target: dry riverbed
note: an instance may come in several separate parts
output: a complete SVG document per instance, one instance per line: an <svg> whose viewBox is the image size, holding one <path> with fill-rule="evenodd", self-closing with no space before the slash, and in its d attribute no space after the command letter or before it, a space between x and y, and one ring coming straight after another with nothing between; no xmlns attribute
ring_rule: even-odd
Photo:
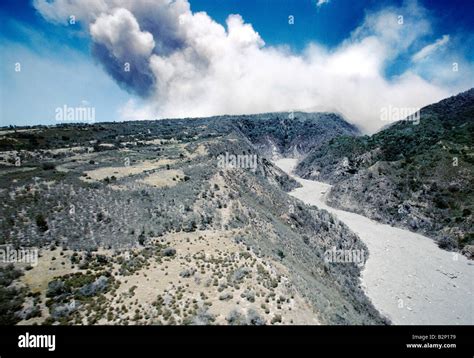
<svg viewBox="0 0 474 358"><path fill-rule="evenodd" d="M294 190L290 194L306 203L328 211L334 214L359 236L362 241L367 245L370 255L363 270L361 280L366 293L378 310L389 318L393 324L408 325L447 325L474 324L474 306L473 302L474 280L474 262L459 254L439 249L434 240L416 233L382 224L357 214L331 208L325 204L325 195L330 191L331 185L320 182L302 179L291 174L297 162L297 159L280 159L274 163L296 179L303 186Z"/></svg>

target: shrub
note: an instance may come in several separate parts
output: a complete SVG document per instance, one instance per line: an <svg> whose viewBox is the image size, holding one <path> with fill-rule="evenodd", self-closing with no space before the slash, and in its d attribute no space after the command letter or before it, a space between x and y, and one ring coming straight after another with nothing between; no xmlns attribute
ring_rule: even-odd
<svg viewBox="0 0 474 358"><path fill-rule="evenodd" d="M254 309L250 308L247 313L247 324L252 325L265 325L266 323L266 322Z"/></svg>
<svg viewBox="0 0 474 358"><path fill-rule="evenodd" d="M282 316L279 314L277 314L272 318L271 323L273 324L277 323L281 323L282 321Z"/></svg>
<svg viewBox="0 0 474 358"><path fill-rule="evenodd" d="M285 256L284 252L282 250L278 250L277 252L277 256L278 255L280 259L283 259Z"/></svg>
<svg viewBox="0 0 474 358"><path fill-rule="evenodd" d="M15 288L10 288L0 287L0 325L12 325L17 323L20 319L15 313L20 310L23 304L24 298L23 291Z"/></svg>
<svg viewBox="0 0 474 358"><path fill-rule="evenodd" d="M436 207L440 209L446 209L450 207L444 198L440 196L436 196L433 200Z"/></svg>
<svg viewBox="0 0 474 358"><path fill-rule="evenodd" d="M245 298L250 302L255 302L255 292L250 290L248 290L243 293Z"/></svg>
<svg viewBox="0 0 474 358"><path fill-rule="evenodd" d="M238 311L234 309L227 315L226 320L227 321L229 325L245 325L246 323L244 315Z"/></svg>
<svg viewBox="0 0 474 358"><path fill-rule="evenodd" d="M162 251L163 255L167 257L171 257L176 255L176 250L172 248L167 248Z"/></svg>
<svg viewBox="0 0 474 358"><path fill-rule="evenodd" d="M55 169L55 165L52 163L43 163L42 165L42 169L45 170L51 170Z"/></svg>
<svg viewBox="0 0 474 358"><path fill-rule="evenodd" d="M146 238L144 230L143 230L139 236L138 239L139 244L143 246L146 240Z"/></svg>
<svg viewBox="0 0 474 358"><path fill-rule="evenodd" d="M233 298L233 295L230 293L224 293L219 296L219 300L226 301L227 301Z"/></svg>
<svg viewBox="0 0 474 358"><path fill-rule="evenodd" d="M48 230L48 225L46 220L42 214L38 214L35 219L37 225L40 230L40 231L45 232Z"/></svg>
<svg viewBox="0 0 474 358"><path fill-rule="evenodd" d="M239 268L233 272L231 279L232 282L237 283L241 282L244 278L244 277L248 275L250 271L249 269L244 267L241 267Z"/></svg>
<svg viewBox="0 0 474 358"><path fill-rule="evenodd" d="M438 242L438 246L442 249L448 250L452 250L457 248L457 242L451 237L442 237Z"/></svg>
<svg viewBox="0 0 474 358"><path fill-rule="evenodd" d="M208 312L208 311L207 307L202 307L198 309L197 313L192 319L190 323L193 325L208 325L215 321L215 316Z"/></svg>
<svg viewBox="0 0 474 358"><path fill-rule="evenodd" d="M0 286L7 287L16 279L22 275L20 270L15 269L14 264L10 264L3 268L0 268Z"/></svg>
<svg viewBox="0 0 474 358"><path fill-rule="evenodd" d="M20 276L21 276L21 272L15 269L12 264L0 269L0 325L12 325L17 323L20 319L16 313L18 311L22 308L24 300L25 293L23 289L19 289L15 287L8 288L12 282Z"/></svg>

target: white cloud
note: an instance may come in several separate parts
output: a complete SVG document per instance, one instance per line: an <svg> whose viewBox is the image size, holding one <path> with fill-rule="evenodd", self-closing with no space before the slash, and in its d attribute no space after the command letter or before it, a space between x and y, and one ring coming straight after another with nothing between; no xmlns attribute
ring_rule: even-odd
<svg viewBox="0 0 474 358"><path fill-rule="evenodd" d="M123 8L115 9L111 15L102 14L90 27L90 33L93 40L97 43L104 44L107 49L117 58L125 58L128 54L133 54L133 56L146 57L150 56L155 45L152 35L148 32L141 32L137 21L131 12Z"/></svg>
<svg viewBox="0 0 474 358"><path fill-rule="evenodd" d="M322 5L327 4L331 1L329 0L318 0L316 5L318 6L316 7L321 7Z"/></svg>
<svg viewBox="0 0 474 358"><path fill-rule="evenodd" d="M433 53L438 49L448 43L450 39L450 35L444 35L439 39L438 39L433 43L424 47L414 55L413 54L412 60L415 62L421 61L429 56Z"/></svg>
<svg viewBox="0 0 474 358"><path fill-rule="evenodd" d="M187 0L120 0L75 2L60 0L50 3L45 0L35 0L36 7L46 18L55 21L74 11L90 29L95 55L117 82L144 97L147 104L139 105L130 101L122 110L122 115L128 118L200 117L221 114L235 114L314 109L341 112L349 120L367 131L374 131L386 124L380 120L380 108L390 105L402 107L419 107L437 101L460 89L454 86L448 87L426 81L411 69L389 81L384 74L387 65L391 60L404 53L431 30L422 8L411 2L401 8L391 8L367 15L362 24L337 48L329 50L315 43L309 45L302 54L293 54L286 49L267 46L256 31L238 15L230 15L224 27L202 12L192 13ZM122 63L132 61L132 70L129 74L122 72ZM403 26L397 22L399 13L404 15Z"/></svg>
<svg viewBox="0 0 474 358"><path fill-rule="evenodd" d="M33 0L33 5L41 14L46 20L56 23L63 24L67 24L71 16L72 16L83 21L89 22L102 13L107 12L110 8L106 0L84 0L80 1L60 0L56 0L53 2L46 0ZM109 3L113 3L113 0Z"/></svg>

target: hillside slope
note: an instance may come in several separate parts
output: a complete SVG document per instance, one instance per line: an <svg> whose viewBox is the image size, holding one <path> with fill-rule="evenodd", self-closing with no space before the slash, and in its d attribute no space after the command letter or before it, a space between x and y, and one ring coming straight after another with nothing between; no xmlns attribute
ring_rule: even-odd
<svg viewBox="0 0 474 358"><path fill-rule="evenodd" d="M261 154L270 158L275 157L291 157L298 158L304 156L312 150L316 150L326 144L332 139L343 135L350 136L355 136L360 134L359 130L354 126L347 122L339 115L332 113L312 113L296 112L288 113L272 113L248 116L243 116L236 122L236 126L252 143Z"/></svg>
<svg viewBox="0 0 474 358"><path fill-rule="evenodd" d="M419 125L409 121L400 121L371 136L354 137L343 136L332 140L326 145L309 153L298 165L296 173L304 178L325 181L334 185L328 197L328 203L333 206L358 213L379 221L408 228L438 239L441 247L449 249L460 248L474 244L474 233L472 228L474 195L473 179L474 175L474 88L468 91L423 108L420 115Z"/></svg>
<svg viewBox="0 0 474 358"><path fill-rule="evenodd" d="M364 294L359 284L360 267L355 264L331 265L324 261L323 252L333 247L360 250L365 246L348 228L325 211L307 206L286 194L299 184L265 158L247 137L252 116L196 119L23 128L14 128L0 135L0 172L2 203L0 207L2 243L14 247L39 247L41 255L38 265L20 271L3 266L0 276L13 278L1 286L0 321L4 323L119 324L245 324L311 323L334 324L383 324L387 321L378 313ZM255 129L270 130L275 127L269 119L263 127L257 115ZM318 132L325 137L324 126L317 124ZM247 158L238 165L229 159ZM14 306L7 298L17 296Z"/></svg>

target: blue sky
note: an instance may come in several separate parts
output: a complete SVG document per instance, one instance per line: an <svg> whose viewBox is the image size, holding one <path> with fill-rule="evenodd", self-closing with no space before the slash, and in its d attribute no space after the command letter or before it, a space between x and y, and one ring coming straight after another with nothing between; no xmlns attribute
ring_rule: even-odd
<svg viewBox="0 0 474 358"><path fill-rule="evenodd" d="M129 104L135 113L151 113L146 111L140 112L141 105L156 108L165 105L159 100L165 96L161 93L154 95L152 99L139 97L134 89L109 74L103 59L91 55L92 43L86 20L81 19L74 25L57 24L34 7L31 1L3 0L0 4L0 61L0 92L1 98L0 125L10 125L55 124L54 109L63 105L78 106L85 100L96 108L96 121L124 120L123 109ZM329 52L344 46L355 29L362 25L368 15L387 9L396 9L405 6L403 1L347 0L332 0L318 7L315 0L263 0L249 1L227 0L190 0L192 12L204 11L215 21L225 27L227 17L231 14L240 14L244 22L250 24L265 43L265 47L286 46L289 53L303 56L309 44L314 43ZM429 22L429 30L420 31L420 36L405 48L389 58L385 58L381 76L388 82L407 72L415 72L428 83L436 83L440 89L437 93L449 93L456 89L466 87L466 83L458 84L459 79L438 69L440 61L451 62L457 61L470 67L474 61L474 5L464 1L420 1L416 4L423 9L423 19ZM413 61L413 55L434 42L449 34L449 43L438 48L436 58L432 55L423 60L422 67ZM215 114L209 106L202 110L202 114ZM229 110L218 108L214 112L236 112L229 106ZM21 63L21 72L15 72L15 63ZM294 24L288 25L289 15L294 16ZM256 106L256 111L265 110L265 106ZM225 102L227 98L218 96L211 99L219 98ZM170 115L170 111L163 111L164 115ZM247 112L255 107L249 106ZM275 106L269 105L270 111Z"/></svg>

